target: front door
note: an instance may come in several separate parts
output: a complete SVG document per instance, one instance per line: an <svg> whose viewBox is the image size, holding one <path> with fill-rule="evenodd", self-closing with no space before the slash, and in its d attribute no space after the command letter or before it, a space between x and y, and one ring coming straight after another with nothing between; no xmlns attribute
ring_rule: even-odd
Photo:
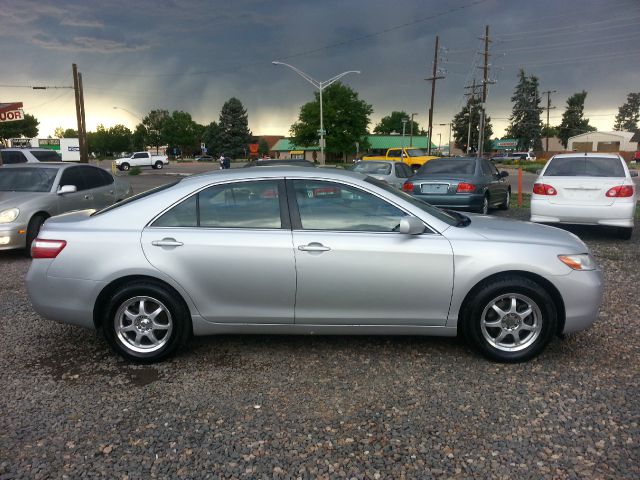
<svg viewBox="0 0 640 480"><path fill-rule="evenodd" d="M289 180L288 193L295 198L299 209L293 211L293 241L298 279L296 301L296 323L306 324L353 325L409 325L442 326L446 324L453 286L453 258L451 246L447 239L429 230L420 235L407 235L398 233L400 218L408 214L374 194L355 187L335 182L308 180Z"/></svg>
<svg viewBox="0 0 640 480"><path fill-rule="evenodd" d="M153 266L172 278L188 292L201 315L208 321L220 323L256 323L279 324L293 322L296 281L291 234L288 222L288 213L281 216L281 205L284 201L284 183L277 180L235 182L212 186L190 196L155 220L142 234L142 245L145 255Z"/></svg>

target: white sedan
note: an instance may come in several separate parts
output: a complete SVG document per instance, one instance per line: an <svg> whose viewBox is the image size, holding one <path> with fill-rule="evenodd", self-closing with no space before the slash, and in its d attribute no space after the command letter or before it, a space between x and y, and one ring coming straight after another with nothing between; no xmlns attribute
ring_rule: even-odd
<svg viewBox="0 0 640 480"><path fill-rule="evenodd" d="M636 171L630 172L625 162L618 154L595 153L576 153L555 155L547 163L534 184L531 202L531 222L601 225L617 227L618 237L629 240L633 232L637 193L632 177L638 176Z"/></svg>

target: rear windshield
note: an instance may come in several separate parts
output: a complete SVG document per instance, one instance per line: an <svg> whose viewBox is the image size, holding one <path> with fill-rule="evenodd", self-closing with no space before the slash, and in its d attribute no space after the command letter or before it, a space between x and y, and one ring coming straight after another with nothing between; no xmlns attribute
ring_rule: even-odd
<svg viewBox="0 0 640 480"><path fill-rule="evenodd" d="M57 173L59 169L53 168L30 168L0 168L0 191L25 192L50 192Z"/></svg>
<svg viewBox="0 0 640 480"><path fill-rule="evenodd" d="M472 175L475 173L476 165L476 159L443 159L441 160L431 160L426 163L418 170L417 175L426 174L463 174Z"/></svg>
<svg viewBox="0 0 640 480"><path fill-rule="evenodd" d="M579 156L574 157L556 157L551 160L544 172L543 176L579 176L602 177L625 177L626 175L622 162L619 158L609 157Z"/></svg>
<svg viewBox="0 0 640 480"><path fill-rule="evenodd" d="M40 151L32 150L31 152L35 158L42 162L60 162L61 158L59 154L54 151Z"/></svg>
<svg viewBox="0 0 640 480"><path fill-rule="evenodd" d="M172 187L180 182L180 180L173 182L153 188L149 190L140 193L117 203L111 205L101 210L96 211L91 215L94 216L99 215L115 209L159 192Z"/></svg>
<svg viewBox="0 0 640 480"><path fill-rule="evenodd" d="M358 163L354 165L353 170L360 173L366 174L389 175L391 172L391 164L385 163L364 161Z"/></svg>
<svg viewBox="0 0 640 480"><path fill-rule="evenodd" d="M407 153L409 157L425 156L426 154L426 152L424 150L420 149L407 149Z"/></svg>

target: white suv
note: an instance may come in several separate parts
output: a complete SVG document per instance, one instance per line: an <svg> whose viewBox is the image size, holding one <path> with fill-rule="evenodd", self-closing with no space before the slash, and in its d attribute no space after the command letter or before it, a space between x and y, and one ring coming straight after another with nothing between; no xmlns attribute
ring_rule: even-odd
<svg viewBox="0 0 640 480"><path fill-rule="evenodd" d="M59 154L52 150L41 148L7 148L0 150L0 164L34 163L45 162L61 162L62 160Z"/></svg>
<svg viewBox="0 0 640 480"><path fill-rule="evenodd" d="M637 189L632 178L639 176L636 171L629 171L624 159L617 154L595 153L576 153L555 155L547 163L534 184L531 200L531 222L597 225L617 227L618 236L623 239L629 239L632 234L636 205Z"/></svg>

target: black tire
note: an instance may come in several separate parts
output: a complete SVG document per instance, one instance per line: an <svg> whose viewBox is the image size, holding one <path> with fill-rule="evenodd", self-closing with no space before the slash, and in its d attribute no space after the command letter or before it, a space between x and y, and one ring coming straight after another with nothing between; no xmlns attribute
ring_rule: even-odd
<svg viewBox="0 0 640 480"><path fill-rule="evenodd" d="M120 167L119 167L121 171L128 171L130 169L130 165L127 163L122 163Z"/></svg>
<svg viewBox="0 0 640 480"><path fill-rule="evenodd" d="M633 231L633 227L617 227L617 231L616 231L618 239L627 240L631 239Z"/></svg>
<svg viewBox="0 0 640 480"><path fill-rule="evenodd" d="M162 169L164 165L162 161L157 161L156 163L155 161L154 168L157 169Z"/></svg>
<svg viewBox="0 0 640 480"><path fill-rule="evenodd" d="M35 214L30 220L27 228L26 239L26 243L25 247L27 256L31 257L31 246L33 242L36 238L42 226L48 217L42 214Z"/></svg>
<svg viewBox="0 0 640 480"><path fill-rule="evenodd" d="M477 212L484 215L488 214L489 208L489 200L488 195L484 195L482 204L478 207L476 209Z"/></svg>
<svg viewBox="0 0 640 480"><path fill-rule="evenodd" d="M501 210L508 210L509 208L511 192L510 190L507 190L507 195L505 199L498 207Z"/></svg>
<svg viewBox="0 0 640 480"><path fill-rule="evenodd" d="M104 310L101 324L104 336L113 349L125 359L138 363L152 363L164 360L186 345L192 333L189 310L182 299L169 289L159 284L141 281L131 283L120 288L113 294L111 300ZM141 300L144 308L140 309Z"/></svg>
<svg viewBox="0 0 640 480"><path fill-rule="evenodd" d="M492 280L479 287L466 302L465 307L461 314L461 325L464 336L473 348L486 357L492 360L505 363L510 363L526 361L540 354L549 342L556 331L558 319L555 303L543 286L527 278L515 275L506 275ZM485 325L486 321L500 324L497 326ZM493 309L493 305L503 312L503 316ZM532 312L524 317L519 316L526 313L529 308ZM516 309L513 310L513 299L516 299ZM521 343L517 344L516 335Z"/></svg>

